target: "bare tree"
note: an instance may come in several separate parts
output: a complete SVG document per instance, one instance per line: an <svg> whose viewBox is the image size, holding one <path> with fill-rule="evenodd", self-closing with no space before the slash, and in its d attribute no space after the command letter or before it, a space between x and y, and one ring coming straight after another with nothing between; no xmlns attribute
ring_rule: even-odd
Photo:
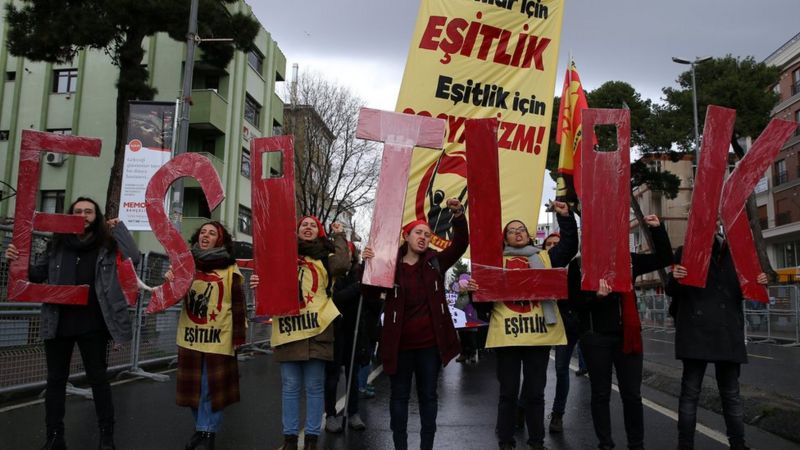
<svg viewBox="0 0 800 450"><path fill-rule="evenodd" d="M317 215L324 224L339 220L343 215L352 218L357 210L372 203L379 172L380 154L375 144L355 138L359 111L364 102L346 88L338 85L317 73L305 73L288 86L285 98L289 99L284 116L284 133L295 135L295 171L297 204L300 213Z"/></svg>

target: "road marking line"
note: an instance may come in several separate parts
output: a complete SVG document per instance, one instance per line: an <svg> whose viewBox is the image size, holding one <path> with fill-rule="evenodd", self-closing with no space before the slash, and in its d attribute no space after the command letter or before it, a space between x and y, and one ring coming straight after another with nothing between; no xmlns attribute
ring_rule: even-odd
<svg viewBox="0 0 800 450"><path fill-rule="evenodd" d="M651 341L666 343L669 344L673 344L673 341L662 340L650 338L644 338Z"/></svg>
<svg viewBox="0 0 800 450"><path fill-rule="evenodd" d="M752 357L766 359L773 360L776 358L765 356L757 355L748 353L748 356Z"/></svg>
<svg viewBox="0 0 800 450"><path fill-rule="evenodd" d="M39 399L15 405L8 406L0 409L0 413L3 413L14 410L43 403L46 400L42 399ZM110 383L111 386L115 386L125 384L143 379L143 377L133 377L128 379L115 381ZM178 369L174 368L172 369L168 369L164 371L155 373L164 374L174 372Z"/></svg>
<svg viewBox="0 0 800 450"><path fill-rule="evenodd" d="M696 430L713 440L727 446L729 443L726 435L702 424L697 421ZM642 396L642 401L643 405L677 422L678 414L674 411L668 408L662 406ZM570 363L570 369L576 372L579 368L576 365ZM618 386L614 383L612 383L612 389L617 392L619 392ZM555 359L551 354L550 359L555 360Z"/></svg>

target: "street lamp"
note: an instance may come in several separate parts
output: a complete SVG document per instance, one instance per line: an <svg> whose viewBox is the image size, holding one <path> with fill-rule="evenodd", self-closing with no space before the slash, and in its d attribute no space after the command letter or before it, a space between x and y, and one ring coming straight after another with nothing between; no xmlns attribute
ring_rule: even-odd
<svg viewBox="0 0 800 450"><path fill-rule="evenodd" d="M699 164L699 132L698 117L697 94L696 84L695 67L697 64L711 60L713 57L699 57L692 61L687 60L675 57L672 57L672 61L679 64L691 65L693 103L694 121L695 147L695 165Z"/></svg>

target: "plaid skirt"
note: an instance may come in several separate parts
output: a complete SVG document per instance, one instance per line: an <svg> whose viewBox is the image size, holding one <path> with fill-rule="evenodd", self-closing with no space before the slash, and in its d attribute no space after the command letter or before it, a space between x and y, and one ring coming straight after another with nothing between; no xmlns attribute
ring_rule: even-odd
<svg viewBox="0 0 800 450"><path fill-rule="evenodd" d="M207 375L213 411L218 411L240 400L238 364L236 356L205 353L178 347L178 359L176 405L198 408L200 399L202 368L203 360L207 365Z"/></svg>

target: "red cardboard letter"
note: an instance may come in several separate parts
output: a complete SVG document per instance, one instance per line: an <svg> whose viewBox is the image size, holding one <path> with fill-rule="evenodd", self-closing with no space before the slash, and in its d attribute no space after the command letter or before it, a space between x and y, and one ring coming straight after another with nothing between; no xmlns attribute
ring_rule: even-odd
<svg viewBox="0 0 800 450"><path fill-rule="evenodd" d="M376 255L367 261L362 282L368 285L384 287L393 287L398 245L402 222L409 169L414 146L441 149L444 142L445 120L362 108L360 112L357 133L358 138L375 141L384 142L384 149L369 239L369 243Z"/></svg>
<svg viewBox="0 0 800 450"><path fill-rule="evenodd" d="M472 268L472 276L481 288L474 293L473 300L480 301L544 300L562 299L567 297L567 269L532 269L504 270L503 265L503 239L499 175L499 161L497 137L498 123L496 119L471 119L466 121L467 183L470 201L469 215Z"/></svg>
<svg viewBox="0 0 800 450"><path fill-rule="evenodd" d="M299 289L297 279L297 269L298 251L296 235L296 222L294 174L294 149L292 136L269 137L251 140L251 151L254 165L251 179L252 193L255 273L262 281L255 290L256 308L256 316L270 315L297 315L299 311ZM282 156L282 176L273 179L264 170L264 155L268 152L279 152Z"/></svg>
<svg viewBox="0 0 800 450"><path fill-rule="evenodd" d="M632 288L632 276L629 246L630 174L630 111L621 109L584 109L582 120L583 137L581 151L582 202L583 206L581 250L583 259L581 289L598 291L600 279L605 279L614 292L630 292ZM612 152L596 152L592 145L596 142L594 126L611 123L617 127L617 150Z"/></svg>
<svg viewBox="0 0 800 450"><path fill-rule="evenodd" d="M728 152L736 114L735 110L710 105L708 108L703 133L703 139L690 212L688 218L687 233L680 263L687 268L687 276L678 282L682 284L699 287L705 286L718 213L723 182L728 166Z"/></svg>
<svg viewBox="0 0 800 450"><path fill-rule="evenodd" d="M154 289L146 311L152 313L161 311L175 304L183 298L189 290L195 271L195 266L191 252L179 231L172 226L164 208L164 199L171 184L180 177L190 176L197 179L206 196L208 205L211 210L217 207L224 197L223 188L219 176L210 161L205 157L196 153L184 153L170 160L155 173L148 184L146 192L146 207L149 222L156 237L168 252L174 279Z"/></svg>
<svg viewBox="0 0 800 450"><path fill-rule="evenodd" d="M39 284L28 282L31 251L32 231L36 230L63 233L81 233L84 228L84 221L80 216L57 214L39 213L34 210L39 183L41 167L40 156L42 152L52 152L84 156L99 157L101 150L101 141L97 139L40 132L29 130L23 130L21 139L14 226L12 243L19 251L19 258L12 262L9 267L8 300L62 304L88 304L88 285L70 286Z"/></svg>
<svg viewBox="0 0 800 450"><path fill-rule="evenodd" d="M773 162L784 142L789 139L797 127L797 123L775 119L768 125L745 156L736 167L723 188L720 214L744 298L757 300L763 303L769 302L766 288L756 282L757 276L762 273L745 207L746 200L764 173Z"/></svg>

